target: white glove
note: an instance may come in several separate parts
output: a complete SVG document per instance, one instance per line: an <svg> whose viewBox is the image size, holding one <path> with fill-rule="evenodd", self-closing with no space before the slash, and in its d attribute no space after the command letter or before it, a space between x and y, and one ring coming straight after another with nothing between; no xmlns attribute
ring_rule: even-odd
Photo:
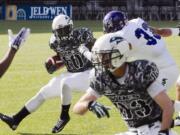
<svg viewBox="0 0 180 135"><path fill-rule="evenodd" d="M24 42L25 42L28 37L30 33L30 29L28 28L21 28L21 29L17 35L15 36L14 37L13 33L11 29L8 29L9 41L9 47L11 47L17 50L21 47L19 46L22 46Z"/></svg>
<svg viewBox="0 0 180 135"><path fill-rule="evenodd" d="M86 46L82 44L82 45L79 46L78 51L82 54L90 61L92 61L92 54Z"/></svg>

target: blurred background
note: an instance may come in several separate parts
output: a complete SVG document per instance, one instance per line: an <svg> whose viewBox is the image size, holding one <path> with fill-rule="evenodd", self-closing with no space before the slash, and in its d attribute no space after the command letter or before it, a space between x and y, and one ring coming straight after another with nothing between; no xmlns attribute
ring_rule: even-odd
<svg viewBox="0 0 180 135"><path fill-rule="evenodd" d="M61 13L67 14L67 15L71 16L73 20L102 20L103 17L108 11L113 10L120 10L126 12L129 18L133 18L138 16L148 21L149 20L180 20L180 0L0 0L0 19L3 20L51 20L57 15Z"/></svg>

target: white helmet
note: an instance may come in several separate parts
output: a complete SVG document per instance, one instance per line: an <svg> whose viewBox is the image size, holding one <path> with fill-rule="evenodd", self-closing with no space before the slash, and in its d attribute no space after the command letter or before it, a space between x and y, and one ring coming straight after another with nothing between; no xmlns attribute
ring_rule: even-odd
<svg viewBox="0 0 180 135"><path fill-rule="evenodd" d="M61 38L64 37L69 36L70 32L71 33L73 26L73 22L70 18L69 16L62 14L61 14L57 16L53 19L52 26L52 30L55 35L57 38Z"/></svg>
<svg viewBox="0 0 180 135"><path fill-rule="evenodd" d="M113 71L122 65L127 59L127 55L130 49L131 49L130 44L121 37L119 36L115 33L110 33L102 36L96 41L92 49L93 55L93 62L96 68L98 65L98 69L100 65L100 67L103 67L110 70L111 71Z"/></svg>

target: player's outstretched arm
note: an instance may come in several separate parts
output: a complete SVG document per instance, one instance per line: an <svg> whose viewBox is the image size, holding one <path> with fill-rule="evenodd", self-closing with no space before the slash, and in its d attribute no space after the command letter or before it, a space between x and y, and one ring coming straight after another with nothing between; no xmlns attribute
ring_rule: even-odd
<svg viewBox="0 0 180 135"><path fill-rule="evenodd" d="M92 101L98 100L97 99L97 97L93 95L89 92L87 91L79 100L74 106L73 108L73 112L80 115L84 115L88 110L89 103Z"/></svg>
<svg viewBox="0 0 180 135"><path fill-rule="evenodd" d="M88 110L93 112L98 118L107 117L109 118L110 116L108 111L110 108L103 105L95 101L97 98L96 96L87 91L87 93L82 96L80 100L76 103L73 109L73 112L80 115L84 115Z"/></svg>
<svg viewBox="0 0 180 135"><path fill-rule="evenodd" d="M0 77L4 76L3 75L6 71L10 65L17 51L25 41L29 35L30 33L30 29L24 28L22 28L16 36L13 36L12 30L8 30L9 40L9 48L7 52L3 58L3 59L0 60Z"/></svg>
<svg viewBox="0 0 180 135"><path fill-rule="evenodd" d="M154 99L156 102L161 108L163 112L162 117L161 128L160 132L165 133L163 132L167 132L168 133L170 128L171 128L173 116L174 110L173 103L166 93L164 91L160 92L156 97L155 95Z"/></svg>
<svg viewBox="0 0 180 135"><path fill-rule="evenodd" d="M163 37L176 36L180 36L180 26L176 27L178 28L155 28L151 27L151 29L154 33L162 36Z"/></svg>

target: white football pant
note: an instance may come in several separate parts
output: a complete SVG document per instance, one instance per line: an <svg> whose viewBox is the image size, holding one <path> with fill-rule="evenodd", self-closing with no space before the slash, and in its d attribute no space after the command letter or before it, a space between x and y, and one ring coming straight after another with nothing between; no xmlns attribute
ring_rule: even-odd
<svg viewBox="0 0 180 135"><path fill-rule="evenodd" d="M154 122L152 126L146 125L136 128L133 128L129 129L129 131L121 133L115 134L116 135L158 135L159 129L160 131L161 123L159 122ZM169 135L178 135L177 133L171 130L169 131Z"/></svg>
<svg viewBox="0 0 180 135"><path fill-rule="evenodd" d="M72 94L72 90L77 91L85 92L88 89L89 85L89 76L90 70L87 70L83 72L73 73L68 73L70 72L63 73L58 76L51 79L47 85L43 86L37 94L28 101L25 105L28 111L31 112L32 112L38 109L43 102L48 99L57 97L61 97L62 103L63 105L67 105L71 103Z"/></svg>

